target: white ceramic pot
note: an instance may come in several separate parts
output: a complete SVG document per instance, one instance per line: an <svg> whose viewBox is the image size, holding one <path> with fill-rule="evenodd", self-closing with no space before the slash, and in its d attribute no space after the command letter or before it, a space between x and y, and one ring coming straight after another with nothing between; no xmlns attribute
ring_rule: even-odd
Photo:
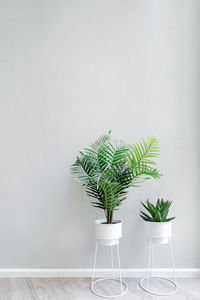
<svg viewBox="0 0 200 300"><path fill-rule="evenodd" d="M95 230L96 238L101 245L109 246L113 246L118 244L119 242L119 240L122 236L122 222L119 220L114 220L112 224L107 224L105 219L100 219L95 221Z"/></svg>
<svg viewBox="0 0 200 300"><path fill-rule="evenodd" d="M168 222L151 222L145 221L145 227L148 238L151 239L152 242L158 244L163 244L168 243L168 238L171 237L172 233L172 221Z"/></svg>

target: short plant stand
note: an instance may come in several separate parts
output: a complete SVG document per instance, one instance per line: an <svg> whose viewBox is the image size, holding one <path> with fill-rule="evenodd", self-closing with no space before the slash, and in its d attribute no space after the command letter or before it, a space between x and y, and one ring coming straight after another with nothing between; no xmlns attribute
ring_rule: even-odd
<svg viewBox="0 0 200 300"><path fill-rule="evenodd" d="M173 249L171 238L172 237L168 237L167 241L164 242L164 244L169 244L170 248L171 259L172 263L172 268L173 276L174 280L164 277L153 276L153 268L152 264L153 258L153 247L156 243L158 245L163 244L163 242L159 242L159 238L153 238L149 239L149 254L148 271L148 275L140 280L140 287L145 291L153 295L166 296L171 295L176 293L178 289L177 282L177 280L175 272L174 258ZM167 292L159 291L152 290L150 287L150 280L155 278L156 279L160 279L169 283L171 287L171 291Z"/></svg>
<svg viewBox="0 0 200 300"><path fill-rule="evenodd" d="M94 261L93 272L92 276L91 291L96 295L100 297L111 298L118 297L124 295L127 291L127 286L122 280L121 270L120 259L118 240L115 241L117 242L113 245L107 245L103 244L97 240L96 243ZM100 245L103 246L110 248L110 253L112 272L112 277L106 278L95 279L96 269L96 265L98 250ZM109 281L113 281L119 283L119 287L117 289L119 288L119 292L109 295L99 292L98 291L96 287L98 282L106 282ZM115 277L115 273L116 271L114 268L114 260L113 251L114 247L115 247L117 251L117 255L118 271L119 277Z"/></svg>

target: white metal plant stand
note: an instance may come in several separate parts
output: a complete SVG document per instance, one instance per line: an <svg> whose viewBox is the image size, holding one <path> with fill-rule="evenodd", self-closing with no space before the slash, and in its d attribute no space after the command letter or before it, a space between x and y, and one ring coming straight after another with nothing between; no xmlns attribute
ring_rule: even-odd
<svg viewBox="0 0 200 300"><path fill-rule="evenodd" d="M151 294L161 296L166 296L171 295L176 293L178 289L177 280L175 272L174 257L172 244L171 239L171 237L168 237L168 239L167 243L169 243L170 247L171 259L172 263L172 267L174 280L164 277L153 276L153 268L152 264L153 258L153 245L156 244L160 244L153 239L149 239L149 254L148 271L148 275L140 280L140 287L145 291ZM164 280L168 282L172 285L172 291L166 293L161 291L161 292L152 291L150 288L150 279L152 278L156 278ZM144 285L145 281L146 283L146 288Z"/></svg>
<svg viewBox="0 0 200 300"><path fill-rule="evenodd" d="M118 241L117 239L115 245L105 246L110 248L111 256L112 275L112 277L108 278L104 278L96 279L95 281L96 265L98 249L99 245L103 245L97 241L99 240L97 240L96 243L94 261L93 272L92 276L91 291L96 295L100 297L112 298L117 297L124 295L127 291L127 286L122 280L121 270L120 257L119 250ZM120 290L122 290L118 293L113 295L106 295L97 291L95 287L96 283L102 281L110 281L108 280L119 282L120 284ZM113 247L116 247L117 251L118 268L119 272L119 278L115 277L114 263L113 254Z"/></svg>

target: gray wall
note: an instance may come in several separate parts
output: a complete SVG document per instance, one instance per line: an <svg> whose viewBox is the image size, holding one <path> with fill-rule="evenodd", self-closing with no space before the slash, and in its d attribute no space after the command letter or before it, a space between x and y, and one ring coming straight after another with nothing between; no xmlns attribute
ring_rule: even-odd
<svg viewBox="0 0 200 300"><path fill-rule="evenodd" d="M153 201L158 197L168 198L175 201L171 213L177 216L173 229L174 235L176 267L200 267L199 218L200 205L199 196L199 114L200 36L200 0L100 0L55 0L1 0L0 5L0 94L0 238L1 244L0 267L43 267L84 268L91 267L94 249L93 228L93 221L103 216L102 212L92 208L83 190L70 174L70 166L74 161L79 150L87 146L102 134L112 129L113 137L123 139L131 144L141 137L157 134L161 142L161 156L158 163L165 176L159 181L150 181L141 188L132 190L116 217L124 220L123 237L121 244L122 265L126 268L145 267L147 247L144 240L142 223L138 215L141 200L145 200L147 196ZM167 254L166 249L162 246L163 259L157 259L157 263L164 263ZM105 265L104 248L101 259L101 266Z"/></svg>

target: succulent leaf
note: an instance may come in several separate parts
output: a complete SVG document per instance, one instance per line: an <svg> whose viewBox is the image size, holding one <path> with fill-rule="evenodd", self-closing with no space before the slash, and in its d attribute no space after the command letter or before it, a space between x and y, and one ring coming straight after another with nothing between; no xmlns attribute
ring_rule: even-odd
<svg viewBox="0 0 200 300"><path fill-rule="evenodd" d="M144 212L140 210L140 215L145 221L154 222L167 222L171 221L175 219L175 217L169 218L167 218L169 211L169 209L172 203L172 201L165 201L162 199L158 199L155 206L147 199L146 202L146 204L142 202L141 203L146 210L151 216L148 215Z"/></svg>

